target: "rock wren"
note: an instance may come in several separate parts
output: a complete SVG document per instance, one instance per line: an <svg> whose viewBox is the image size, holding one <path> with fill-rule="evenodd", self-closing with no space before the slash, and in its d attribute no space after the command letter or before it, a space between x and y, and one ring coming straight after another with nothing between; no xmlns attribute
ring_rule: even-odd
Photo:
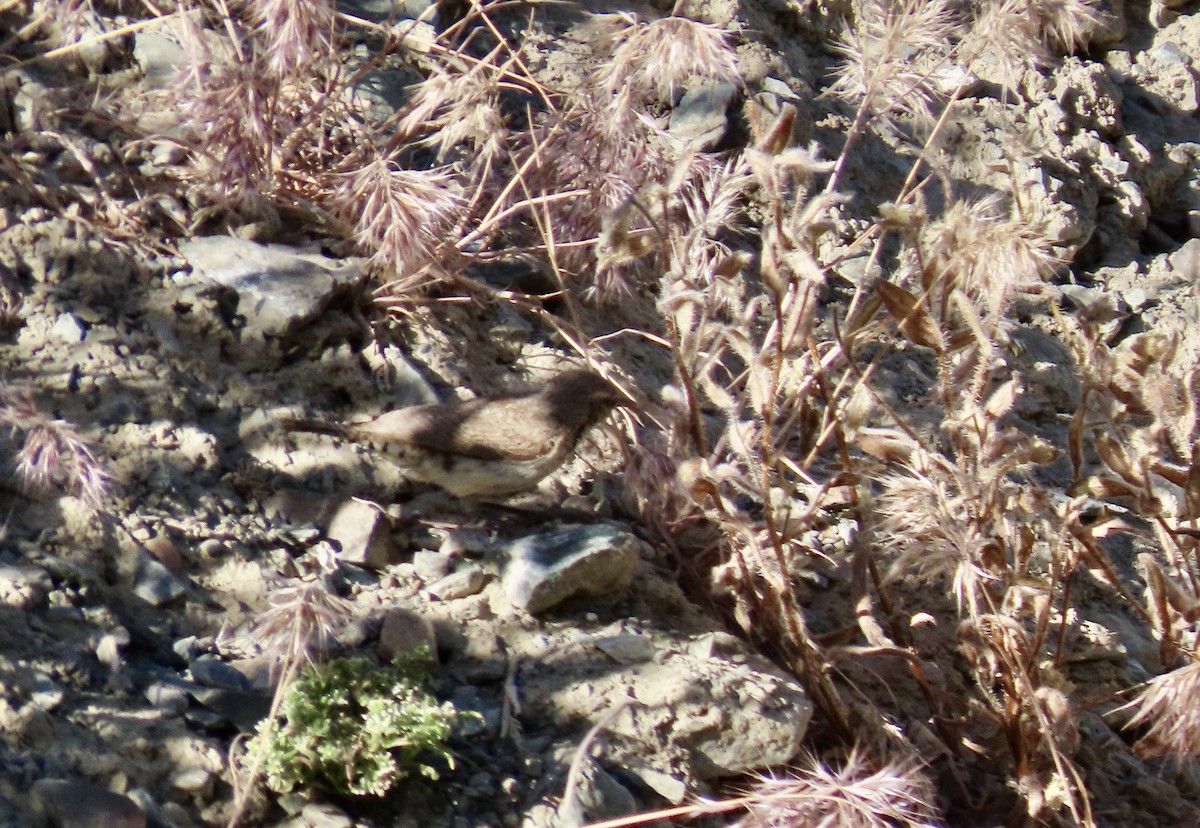
<svg viewBox="0 0 1200 828"><path fill-rule="evenodd" d="M480 496L501 497L530 489L571 457L581 436L617 406L630 402L610 382L587 370L569 370L550 379L538 389L502 397L416 406L388 412L372 418L341 423L316 420L285 420L282 424L286 430L326 434L361 443L396 462L410 479L436 484L458 497Z"/></svg>

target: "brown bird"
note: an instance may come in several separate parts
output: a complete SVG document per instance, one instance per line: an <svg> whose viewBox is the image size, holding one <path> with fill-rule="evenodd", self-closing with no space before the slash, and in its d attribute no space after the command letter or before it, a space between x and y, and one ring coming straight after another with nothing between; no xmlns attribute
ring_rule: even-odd
<svg viewBox="0 0 1200 828"><path fill-rule="evenodd" d="M629 402L610 382L587 370L569 370L550 379L539 389L501 397L416 406L391 411L372 418L339 423L315 420L286 420L282 424L286 430L326 434L361 443L395 461L410 479L436 484L458 497L480 496L499 497L530 489L571 457L581 437L615 407Z"/></svg>

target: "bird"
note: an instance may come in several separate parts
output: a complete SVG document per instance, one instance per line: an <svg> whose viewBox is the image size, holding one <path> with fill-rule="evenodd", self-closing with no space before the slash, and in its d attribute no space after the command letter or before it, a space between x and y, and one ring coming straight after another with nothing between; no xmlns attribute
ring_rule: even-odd
<svg viewBox="0 0 1200 828"><path fill-rule="evenodd" d="M617 407L630 402L612 383L590 370L572 369L555 375L539 387L498 397L413 406L370 417L343 422L288 418L281 423L285 430L329 435L364 445L398 464L408 479L435 484L459 498L486 497L500 498L530 490L573 455L582 436Z"/></svg>

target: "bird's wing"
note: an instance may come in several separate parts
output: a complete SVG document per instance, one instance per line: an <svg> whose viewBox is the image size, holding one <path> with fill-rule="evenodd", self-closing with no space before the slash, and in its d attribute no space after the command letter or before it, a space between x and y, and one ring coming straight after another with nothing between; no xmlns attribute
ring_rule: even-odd
<svg viewBox="0 0 1200 828"><path fill-rule="evenodd" d="M523 461L546 456L555 450L556 437L548 431L535 410L540 401L533 398L516 398L507 400L480 400L405 408L383 414L369 420L348 425L348 433L355 439L375 443L393 442L406 444L426 450L481 460L508 459Z"/></svg>

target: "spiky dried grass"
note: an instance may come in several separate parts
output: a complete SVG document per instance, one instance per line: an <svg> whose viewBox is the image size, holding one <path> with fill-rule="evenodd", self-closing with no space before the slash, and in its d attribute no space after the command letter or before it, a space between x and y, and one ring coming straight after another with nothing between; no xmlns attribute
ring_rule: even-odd
<svg viewBox="0 0 1200 828"><path fill-rule="evenodd" d="M719 27L678 16L671 16L644 23L631 15L616 15L614 19L625 23L610 34L611 41L616 44L607 59L596 72L595 81L599 89L610 95L631 88L655 101L671 104L688 83L719 83L740 84L741 76L733 50L729 46L729 32Z"/></svg>
<svg viewBox="0 0 1200 828"><path fill-rule="evenodd" d="M333 593L325 578L314 578L277 585L267 596L269 608L262 613L248 632L248 638L279 664L309 663L321 658L333 641L336 629L351 617L352 603Z"/></svg>
<svg viewBox="0 0 1200 828"><path fill-rule="evenodd" d="M929 70L915 68L914 55L922 55L937 61L950 51L950 36L956 32L955 4L947 0L867 0L857 5L854 23L835 48L845 59L835 72L835 80L825 93L854 103L877 119L889 121L899 112L931 124L935 105L940 97Z"/></svg>
<svg viewBox="0 0 1200 828"><path fill-rule="evenodd" d="M335 26L335 8L326 0L254 0L248 7L258 25L266 67L271 74L280 78L307 73L316 65L323 63L331 56Z"/></svg>
<svg viewBox="0 0 1200 828"><path fill-rule="evenodd" d="M1149 729L1137 742L1136 749L1142 756L1169 756L1180 760L1200 755L1200 661L1193 661L1185 666L1156 677L1147 683L1126 708L1136 711L1124 728L1133 729L1149 725Z"/></svg>
<svg viewBox="0 0 1200 828"><path fill-rule="evenodd" d="M91 443L82 437L71 423L47 416L39 409L30 390L4 386L0 388L0 428L7 428L22 441L16 457L15 472L25 486L37 492L62 487L76 494L90 508L99 509L109 491L110 476L99 460Z"/></svg>
<svg viewBox="0 0 1200 828"><path fill-rule="evenodd" d="M433 261L437 247L446 241L451 228L461 215L462 201L453 175L448 170L415 170L402 168L394 158L380 156L362 164L357 164L337 175L335 188L329 200L335 213L353 227L355 240L387 274L394 292L406 292L426 281L419 272Z"/></svg>
<svg viewBox="0 0 1200 828"><path fill-rule="evenodd" d="M748 795L747 814L734 825L738 828L835 828L898 828L933 828L941 824L934 802L933 787L918 763L910 759L898 760L878 765L868 762L865 752L853 749L839 768L832 767L816 757L809 757L806 768L786 778L764 777L758 781Z"/></svg>

